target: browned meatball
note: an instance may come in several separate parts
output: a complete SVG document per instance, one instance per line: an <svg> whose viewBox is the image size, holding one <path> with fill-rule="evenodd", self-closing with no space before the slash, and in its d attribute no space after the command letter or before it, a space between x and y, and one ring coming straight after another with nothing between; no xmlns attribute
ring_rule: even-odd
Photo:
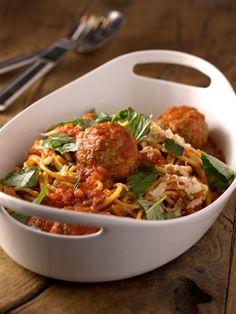
<svg viewBox="0 0 236 314"><path fill-rule="evenodd" d="M112 122L106 122L86 129L84 132L79 133L76 140L78 144L79 148L78 152L76 154L77 162L85 167L90 167L92 168L98 166L102 167L108 171L112 179L123 179L137 170L139 163L139 154L135 138L122 126Z"/></svg>
<svg viewBox="0 0 236 314"><path fill-rule="evenodd" d="M173 107L169 109L161 115L157 116L156 120L160 126L164 129L170 128L174 134L176 133L183 137L187 143L190 143L193 147L197 148L201 148L207 144L208 136L208 126L205 120L205 116L195 108L187 106L180 106L176 107Z"/></svg>

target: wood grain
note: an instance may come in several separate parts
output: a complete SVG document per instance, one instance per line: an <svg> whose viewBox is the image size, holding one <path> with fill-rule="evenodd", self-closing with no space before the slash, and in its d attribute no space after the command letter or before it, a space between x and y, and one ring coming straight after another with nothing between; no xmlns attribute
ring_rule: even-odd
<svg viewBox="0 0 236 314"><path fill-rule="evenodd" d="M93 12L101 12L111 9L121 10L126 15L126 24L116 38L104 48L92 54L69 53L60 65L21 96L9 110L0 114L0 126L4 124L22 110L41 97L113 58L124 53L144 49L172 49L192 53L206 59L216 65L226 76L236 90L236 2L232 0L183 0L179 1L131 0L63 1L64 0L6 1L0 0L0 60L19 54L37 50L66 35L80 14L86 10ZM98 284L67 283L42 277L24 269L16 264L0 250L0 312L19 313L93 313L98 314L169 313L193 314L198 313L235 313L236 274L235 221L235 194L216 222L197 244L180 257L155 271L130 279L110 283ZM159 76L177 81L187 80L195 84L205 85L205 80L192 73L171 68L167 65L159 69ZM157 76L157 69L151 65L144 70L145 74ZM0 86L6 83L11 74L0 76Z"/></svg>
<svg viewBox="0 0 236 314"><path fill-rule="evenodd" d="M227 314L231 314L235 313L236 305L235 295L236 293L236 243L235 239L236 231L236 218L235 216L234 222L234 226L231 244L231 252L230 259L229 264L230 262L229 273L228 278L229 278L227 295L226 304L226 312Z"/></svg>
<svg viewBox="0 0 236 314"><path fill-rule="evenodd" d="M14 262L1 250L0 251L0 306L0 312L5 312L12 308L17 306L23 303L32 298L36 294L47 286L50 280L29 271L19 266Z"/></svg>

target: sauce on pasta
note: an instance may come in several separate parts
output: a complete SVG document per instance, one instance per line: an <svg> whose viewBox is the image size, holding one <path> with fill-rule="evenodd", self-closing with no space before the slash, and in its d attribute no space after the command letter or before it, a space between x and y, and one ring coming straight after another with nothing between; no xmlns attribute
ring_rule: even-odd
<svg viewBox="0 0 236 314"><path fill-rule="evenodd" d="M16 197L40 204L70 210L120 216L136 219L158 220L175 218L194 213L214 201L230 184L234 177L234 172L224 162L223 154L208 136L208 144L204 148L194 147L185 141L182 136L172 132L170 124L162 128L160 121L170 121L170 115L168 111L168 119L163 115L155 120L150 116L136 112L131 108L120 110L111 116L105 113L89 113L82 117L71 121L57 123L43 134L43 138L35 140L28 152L27 157L23 164L18 167L1 180L0 189L4 192ZM97 227L84 226L50 221L33 216L26 219L27 224L48 232L61 234L78 235L93 233L97 231ZM199 134L194 134L194 128L188 131L184 131L191 134L191 138L197 143ZM202 114L197 115L194 108L194 114L190 119L205 119ZM193 112L191 107L184 106L184 112L188 112L188 107ZM206 127L203 132L209 132Z"/></svg>

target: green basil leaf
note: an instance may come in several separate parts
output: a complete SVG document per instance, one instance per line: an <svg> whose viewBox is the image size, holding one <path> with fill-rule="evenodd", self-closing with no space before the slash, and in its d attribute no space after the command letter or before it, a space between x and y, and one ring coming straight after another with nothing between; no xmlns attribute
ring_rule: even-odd
<svg viewBox="0 0 236 314"><path fill-rule="evenodd" d="M100 113L96 113L96 115L95 119L78 119L78 125L82 128L80 129L84 130L89 127L106 122L111 121L111 118L107 113L103 112L98 112Z"/></svg>
<svg viewBox="0 0 236 314"><path fill-rule="evenodd" d="M90 127L96 124L95 120L93 119L83 119L78 118L73 120L60 122L51 126L47 131L48 132L58 127L63 126L67 124L72 124L74 126L80 125L78 126L80 126L82 130L84 130L88 127Z"/></svg>
<svg viewBox="0 0 236 314"><path fill-rule="evenodd" d="M151 117L135 111L130 107L128 109L122 110L114 114L112 118L112 122L117 122L121 124L125 123L124 124L124 127L139 141L144 137L148 135L150 131L151 123Z"/></svg>
<svg viewBox="0 0 236 314"><path fill-rule="evenodd" d="M166 149L170 151L177 156L182 156L184 151L184 148L178 144L173 140L168 138L165 139L165 143L164 145Z"/></svg>
<svg viewBox="0 0 236 314"><path fill-rule="evenodd" d="M139 170L144 172L149 173L157 174L157 171L154 165L150 163L146 162L142 163L139 167Z"/></svg>
<svg viewBox="0 0 236 314"><path fill-rule="evenodd" d="M14 187L17 186L33 188L34 187L38 184L39 174L39 168L35 166L33 167L29 167L14 171L9 173L4 179L0 180L0 183L10 186Z"/></svg>
<svg viewBox="0 0 236 314"><path fill-rule="evenodd" d="M42 145L43 147L50 148L54 149L63 145L64 144L70 143L74 143L75 141L76 140L72 137L71 137L64 133L56 133L50 136L45 140L43 140Z"/></svg>
<svg viewBox="0 0 236 314"><path fill-rule="evenodd" d="M153 182L157 179L158 175L157 171L156 171L155 167L150 164L145 164L141 165L139 169L141 170L136 173L131 175L127 178L127 182L130 188L137 196L141 195L147 191L151 186Z"/></svg>
<svg viewBox="0 0 236 314"><path fill-rule="evenodd" d="M61 146L62 147L57 147L55 150L60 152L62 154L68 152L74 152L78 151L79 147L80 146L76 143L67 143Z"/></svg>
<svg viewBox="0 0 236 314"><path fill-rule="evenodd" d="M34 201L34 203L40 204L46 195L48 190L48 182L47 177L46 177L40 192L37 197Z"/></svg>
<svg viewBox="0 0 236 314"><path fill-rule="evenodd" d="M54 150L58 151L63 154L63 153L68 152L73 152L78 151L78 144L76 143L74 138L67 135L68 134L61 133L57 133L50 136L45 140L43 140L42 145L44 147L50 148Z"/></svg>
<svg viewBox="0 0 236 314"><path fill-rule="evenodd" d="M141 115L139 119L139 122L135 131L134 135L137 141L139 141L150 133L151 121L151 120L150 116L142 115Z"/></svg>
<svg viewBox="0 0 236 314"><path fill-rule="evenodd" d="M96 116L95 120L97 124L98 124L111 121L112 120L112 116L111 118L106 112L100 112L96 114Z"/></svg>
<svg viewBox="0 0 236 314"><path fill-rule="evenodd" d="M10 211L10 215L16 220L24 224L27 224L27 222L29 218L30 217L24 214L20 213L19 213L12 211Z"/></svg>
<svg viewBox="0 0 236 314"><path fill-rule="evenodd" d="M115 113L112 117L112 121L111 119L112 122L117 122L121 121L123 122L129 118L127 118L128 116L128 110L130 109L125 109L120 111L119 111ZM131 108L130 108L131 110L133 109Z"/></svg>
<svg viewBox="0 0 236 314"><path fill-rule="evenodd" d="M152 183L156 180L157 176L158 175L152 174L148 174L144 172L139 172L137 173L132 175L128 177L127 182L133 192L137 195L143 194L147 190L151 187Z"/></svg>
<svg viewBox="0 0 236 314"><path fill-rule="evenodd" d="M210 155L204 153L204 154L200 155L203 163L203 169L207 177L209 186L212 188L219 189L226 189L230 184L235 177L235 173L231 168L221 161L217 159L217 158Z"/></svg>
<svg viewBox="0 0 236 314"><path fill-rule="evenodd" d="M145 211L149 209L153 204L153 202L151 202L147 200L146 200L143 198L139 198L138 200L137 198L137 202L145 209Z"/></svg>
<svg viewBox="0 0 236 314"><path fill-rule="evenodd" d="M95 120L93 119L78 119L78 124L82 130L86 130L85 129L93 126L97 124Z"/></svg>
<svg viewBox="0 0 236 314"><path fill-rule="evenodd" d="M167 196L166 195L162 197L159 200L154 203L152 203L143 199L139 199L138 201L140 205L144 208L146 214L146 218L149 220L162 220L166 219L166 216L161 206L162 202L166 199Z"/></svg>
<svg viewBox="0 0 236 314"><path fill-rule="evenodd" d="M106 113L104 112L98 112L100 113L96 113L96 115L95 119L88 119L78 118L73 120L61 122L50 127L48 131L50 131L56 128L56 127L63 126L67 124L71 124L74 126L75 126L79 125L82 130L84 130L89 127L91 127L97 124L103 123L109 121L111 121L112 118ZM92 111L88 112L91 113Z"/></svg>
<svg viewBox="0 0 236 314"><path fill-rule="evenodd" d="M80 119L75 119L73 120L67 121L63 121L58 123L51 126L47 131L48 132L58 127L63 126L67 124L73 124L71 125L75 126L79 124L79 120L82 120Z"/></svg>
<svg viewBox="0 0 236 314"><path fill-rule="evenodd" d="M138 141L149 134L151 125L151 117L135 111L130 107L120 111L116 113L111 117L106 112L102 112L96 113L96 117L93 119L76 119L69 121L65 122L61 122L57 124L50 127L49 131L59 126L62 126L70 122L73 126L79 125L82 130L84 130L89 127L109 121L121 123L128 122L124 125L128 130Z"/></svg>

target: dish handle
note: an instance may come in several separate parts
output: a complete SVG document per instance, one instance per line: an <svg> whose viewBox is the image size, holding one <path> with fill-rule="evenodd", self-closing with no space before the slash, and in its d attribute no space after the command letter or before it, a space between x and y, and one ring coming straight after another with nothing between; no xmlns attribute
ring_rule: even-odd
<svg viewBox="0 0 236 314"><path fill-rule="evenodd" d="M123 231L137 226L131 218L117 217L108 215L91 213L87 213L71 210L64 210L62 209L39 205L22 200L17 199L8 196L3 198L1 202L3 206L0 206L0 220L5 217L5 219L9 215L5 208L11 208L14 212L23 214L29 216L34 216L53 221L57 221L70 224L76 224L97 227L101 228L101 232L98 232L97 235L101 234L105 235L109 233L109 235L119 233Z"/></svg>
<svg viewBox="0 0 236 314"><path fill-rule="evenodd" d="M132 76L138 77L134 72L134 67L139 64L152 63L166 63L180 65L189 67L197 70L209 77L210 81L209 86L204 88L209 92L214 92L214 93L227 95L227 97L235 97L234 91L231 85L227 79L220 70L217 69L214 65L203 59L199 57L186 53L177 51L167 50L147 50L145 51L140 51L132 53L122 56L119 60L121 64L119 66L123 63L123 69L128 69ZM166 81L166 84L173 84L173 82Z"/></svg>

